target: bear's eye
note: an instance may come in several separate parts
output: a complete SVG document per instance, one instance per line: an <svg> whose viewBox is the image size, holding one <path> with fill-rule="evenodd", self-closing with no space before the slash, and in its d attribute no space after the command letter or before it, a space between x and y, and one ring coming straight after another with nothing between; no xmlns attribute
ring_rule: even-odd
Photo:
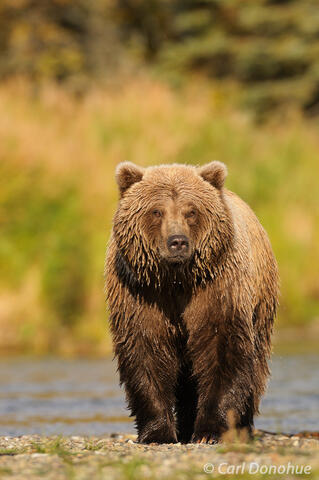
<svg viewBox="0 0 319 480"><path fill-rule="evenodd" d="M157 218L160 218L162 216L162 212L160 210L156 209L155 208L152 212L153 216Z"/></svg>
<svg viewBox="0 0 319 480"><path fill-rule="evenodd" d="M185 217L188 218L192 219L193 218L195 217L197 213L195 209L194 209L190 210L190 211L186 213Z"/></svg>

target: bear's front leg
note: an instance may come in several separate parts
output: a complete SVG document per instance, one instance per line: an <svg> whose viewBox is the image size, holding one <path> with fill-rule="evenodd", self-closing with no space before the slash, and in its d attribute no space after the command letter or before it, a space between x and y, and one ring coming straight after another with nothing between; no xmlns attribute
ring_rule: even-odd
<svg viewBox="0 0 319 480"><path fill-rule="evenodd" d="M198 383L198 397L197 414L192 441L198 443L217 443L228 429L233 428L240 429L243 420L251 406L251 400L255 388L253 371L254 367L254 346L249 325L246 321L239 318L233 318L222 322L203 325L191 335L189 341L189 346L192 353L194 374ZM250 412L247 428L251 430L253 413ZM232 335L232 331L237 333Z"/></svg>
<svg viewBox="0 0 319 480"><path fill-rule="evenodd" d="M138 441L142 443L176 443L177 439L174 413L175 403L175 392L178 370L178 362L173 340L166 329L165 320L155 312L152 316L140 309L136 311L139 315L131 315L129 323L124 320L113 324L113 336L115 343L115 353L117 357L120 376L120 381L125 387L127 402L132 416L134 416L138 433Z"/></svg>
<svg viewBox="0 0 319 480"><path fill-rule="evenodd" d="M138 433L138 441L141 443L175 443L177 440L174 413L175 395L174 397L175 373L174 358L167 359L160 351L145 351L145 344L144 348L140 350L140 354L122 355L119 358L120 372L120 377L125 386L127 400L132 416L135 416L135 420Z"/></svg>

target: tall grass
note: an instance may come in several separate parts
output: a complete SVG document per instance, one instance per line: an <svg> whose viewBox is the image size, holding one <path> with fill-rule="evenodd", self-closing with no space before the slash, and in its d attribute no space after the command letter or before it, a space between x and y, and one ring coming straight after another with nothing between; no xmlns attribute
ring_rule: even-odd
<svg viewBox="0 0 319 480"><path fill-rule="evenodd" d="M307 123L296 115L260 126L253 123L250 118L232 108L232 103L216 88L196 79L181 91L172 91L167 86L152 79L142 77L105 90L93 90L83 98L72 98L64 91L49 85L36 92L25 82L12 82L0 85L0 222L1 226L0 247L0 345L2 351L42 353L54 352L73 353L102 353L110 350L103 290L103 268L105 249L117 200L114 172L115 167L120 161L129 160L145 166L155 164L177 162L199 164L218 159L226 163L229 170L227 185L252 206L268 232L278 259L281 274L282 292L278 326L305 325L318 320L319 302L318 264L319 260L318 156L319 140L315 124Z"/></svg>

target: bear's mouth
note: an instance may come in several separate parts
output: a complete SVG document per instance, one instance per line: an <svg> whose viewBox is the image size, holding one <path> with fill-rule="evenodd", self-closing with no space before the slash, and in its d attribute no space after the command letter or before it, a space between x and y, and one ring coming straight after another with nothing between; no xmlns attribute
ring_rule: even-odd
<svg viewBox="0 0 319 480"><path fill-rule="evenodd" d="M179 264L184 263L189 259L189 255L177 254L178 255L174 255L166 256L165 260L170 264Z"/></svg>

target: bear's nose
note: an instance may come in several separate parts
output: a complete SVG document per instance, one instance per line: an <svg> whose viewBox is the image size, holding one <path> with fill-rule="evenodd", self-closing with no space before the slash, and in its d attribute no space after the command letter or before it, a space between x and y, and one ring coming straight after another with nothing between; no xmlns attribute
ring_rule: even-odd
<svg viewBox="0 0 319 480"><path fill-rule="evenodd" d="M189 243L188 238L184 235L170 235L167 241L168 250L172 253L185 253L187 252L189 247Z"/></svg>

